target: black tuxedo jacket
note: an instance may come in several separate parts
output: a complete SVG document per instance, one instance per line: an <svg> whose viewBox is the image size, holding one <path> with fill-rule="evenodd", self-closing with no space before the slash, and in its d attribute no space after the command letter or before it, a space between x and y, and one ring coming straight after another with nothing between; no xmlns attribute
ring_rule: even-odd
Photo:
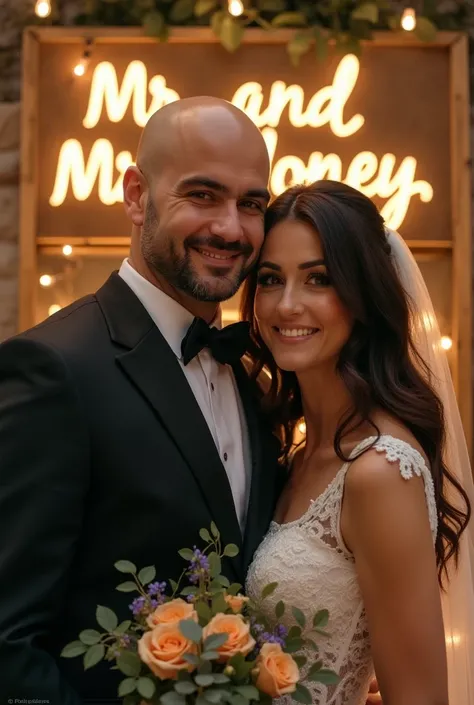
<svg viewBox="0 0 474 705"><path fill-rule="evenodd" d="M60 659L61 649L84 629L97 627L95 613L97 604L110 606L122 620L130 617L128 606L135 594L117 592L114 587L125 579L113 566L118 559L132 560L138 567L156 565L157 579L178 578L184 566L176 551L197 543L199 529L215 521L224 541L238 544L242 555L223 566L229 580L243 583L246 569L271 520L282 478L277 463L279 445L258 410L258 390L251 385L241 363L234 370L247 418L252 452L252 481L246 533L242 538L227 477L206 422L175 356L138 299L115 272L96 295L87 296L40 325L0 345L0 705L19 699L43 699L50 705L114 702L120 677L103 664L84 672L82 658Z"/></svg>

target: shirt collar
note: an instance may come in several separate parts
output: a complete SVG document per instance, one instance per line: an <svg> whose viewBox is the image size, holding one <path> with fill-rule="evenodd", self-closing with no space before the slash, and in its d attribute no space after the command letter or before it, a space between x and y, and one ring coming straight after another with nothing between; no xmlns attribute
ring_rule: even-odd
<svg viewBox="0 0 474 705"><path fill-rule="evenodd" d="M128 259L124 259L119 271L119 275L126 283L139 299L177 357L182 359L181 344L183 339L194 319L194 315L176 301L146 279L131 266ZM222 315L219 307L214 319L210 325L221 329Z"/></svg>

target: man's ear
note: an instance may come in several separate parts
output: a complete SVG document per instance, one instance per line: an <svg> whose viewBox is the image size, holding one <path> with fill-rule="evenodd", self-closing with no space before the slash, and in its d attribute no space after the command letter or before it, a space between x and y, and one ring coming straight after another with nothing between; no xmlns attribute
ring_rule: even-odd
<svg viewBox="0 0 474 705"><path fill-rule="evenodd" d="M127 215L134 225L138 227L142 226L144 221L146 205L148 193L147 194L148 187L145 178L140 170L136 165L131 165L124 174L123 186L124 200L124 205Z"/></svg>

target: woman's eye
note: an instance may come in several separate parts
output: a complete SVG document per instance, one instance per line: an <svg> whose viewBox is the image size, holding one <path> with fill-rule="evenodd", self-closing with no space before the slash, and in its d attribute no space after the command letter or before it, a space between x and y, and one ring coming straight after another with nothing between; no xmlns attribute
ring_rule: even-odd
<svg viewBox="0 0 474 705"><path fill-rule="evenodd" d="M272 274L259 274L257 281L258 285L262 287L267 287L272 286L278 284L280 280L276 275Z"/></svg>
<svg viewBox="0 0 474 705"><path fill-rule="evenodd" d="M329 277L326 273L320 272L313 272L309 277L310 282L320 286L331 286L331 281Z"/></svg>

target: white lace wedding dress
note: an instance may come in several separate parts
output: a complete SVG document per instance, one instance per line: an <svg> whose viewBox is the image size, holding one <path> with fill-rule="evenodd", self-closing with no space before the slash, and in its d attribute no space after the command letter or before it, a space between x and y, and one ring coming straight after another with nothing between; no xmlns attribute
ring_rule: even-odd
<svg viewBox="0 0 474 705"><path fill-rule="evenodd" d="M350 465L348 461L339 471L334 479L300 519L282 525L272 522L268 533L256 552L247 577L247 594L260 605L266 615L272 619L277 601L282 600L289 606L297 606L304 612L309 627L305 634L309 636L313 615L321 608L329 610L329 623L325 629L331 637L314 635L324 667L333 669L341 676L338 685L308 684L314 705L364 705L373 671L369 633L353 557L344 544L340 529L340 518L345 476ZM408 443L383 434L374 446L377 451L385 454L389 461L398 463L403 477L408 480L414 475L423 476L430 523L434 541L437 529L437 514L432 477L421 454ZM261 604L260 597L263 587L272 582L279 582L276 591ZM354 449L351 459L376 441L375 437L366 439ZM276 701L281 705L289 705L295 702L289 694ZM315 659L314 652L301 651L312 663Z"/></svg>

